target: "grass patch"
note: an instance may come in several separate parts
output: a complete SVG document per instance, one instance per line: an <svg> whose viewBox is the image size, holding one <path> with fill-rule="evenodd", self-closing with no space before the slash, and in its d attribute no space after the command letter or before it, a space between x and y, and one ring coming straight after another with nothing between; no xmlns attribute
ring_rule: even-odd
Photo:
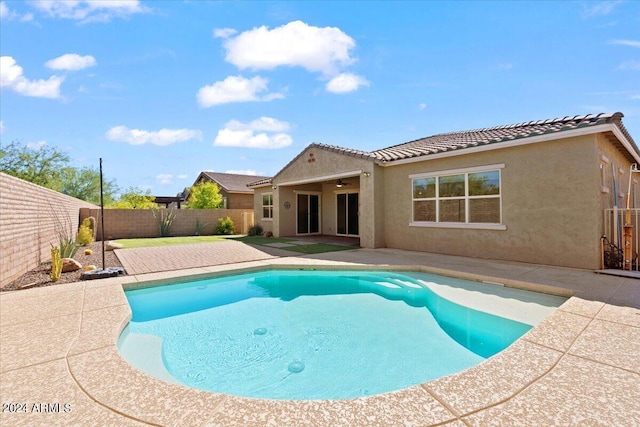
<svg viewBox="0 0 640 427"><path fill-rule="evenodd" d="M172 245L203 243L207 243L225 240L224 236L213 235L215 236L191 236L169 237L148 238L130 239L123 239L115 240L116 243L123 244L125 249Z"/></svg>
<svg viewBox="0 0 640 427"><path fill-rule="evenodd" d="M249 244L262 245L266 245L272 243L287 243L292 241L292 239L286 239L270 237L254 236L242 236L238 237L230 237L234 240L244 243Z"/></svg>

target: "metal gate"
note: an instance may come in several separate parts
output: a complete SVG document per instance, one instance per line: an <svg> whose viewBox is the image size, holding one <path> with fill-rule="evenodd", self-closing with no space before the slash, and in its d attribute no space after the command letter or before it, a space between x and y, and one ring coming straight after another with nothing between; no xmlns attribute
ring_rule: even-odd
<svg viewBox="0 0 640 427"><path fill-rule="evenodd" d="M618 269L640 271L640 263L638 259L638 249L640 246L638 226L640 223L640 209L633 209L613 208L604 210L604 234L601 240L601 268Z"/></svg>

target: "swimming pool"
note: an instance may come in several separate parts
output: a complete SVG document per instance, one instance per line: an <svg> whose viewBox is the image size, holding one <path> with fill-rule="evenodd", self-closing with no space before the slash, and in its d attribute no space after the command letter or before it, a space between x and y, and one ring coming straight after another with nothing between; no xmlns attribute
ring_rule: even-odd
<svg viewBox="0 0 640 427"><path fill-rule="evenodd" d="M473 366L505 348L566 299L419 272L268 270L125 292L134 316L120 338L119 347L124 357L135 366L152 375L196 388L241 396L282 399L342 399L381 393L429 381Z"/></svg>

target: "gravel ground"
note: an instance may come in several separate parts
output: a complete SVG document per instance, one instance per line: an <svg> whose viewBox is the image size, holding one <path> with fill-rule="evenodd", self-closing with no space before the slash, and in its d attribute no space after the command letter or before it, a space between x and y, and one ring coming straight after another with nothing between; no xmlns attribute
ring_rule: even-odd
<svg viewBox="0 0 640 427"><path fill-rule="evenodd" d="M102 268L102 242L95 242L86 247L81 247L73 258L84 267L80 270L61 274L61 278L57 282L52 282L49 276L51 269L51 262L44 262L38 267L26 273L19 278L1 288L0 291L6 291L63 284L80 281L80 276L86 265L94 265L99 268ZM105 251L105 267L123 267L113 251ZM88 248L93 251L93 255L84 255L83 251Z"/></svg>

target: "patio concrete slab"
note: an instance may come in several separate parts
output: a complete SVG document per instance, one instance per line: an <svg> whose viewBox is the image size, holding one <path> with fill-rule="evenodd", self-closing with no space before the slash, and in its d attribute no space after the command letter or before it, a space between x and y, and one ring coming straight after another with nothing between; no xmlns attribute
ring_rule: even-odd
<svg viewBox="0 0 640 427"><path fill-rule="evenodd" d="M84 313L79 334L69 350L68 355L74 355L101 348L111 346L117 341L123 329L131 318L131 310L128 304L123 305L114 306L101 309L88 311Z"/></svg>
<svg viewBox="0 0 640 427"><path fill-rule="evenodd" d="M137 421L119 414L98 404L86 394L69 374L66 359L60 359L11 371L3 374L0 383L0 395L3 403L18 403L20 411L1 411L0 416L0 424L4 426L109 426L148 426L148 424Z"/></svg>
<svg viewBox="0 0 640 427"><path fill-rule="evenodd" d="M232 397L227 398L206 425L211 426L304 426L334 426L338 427L367 426L375 427L396 425L400 422L404 425L428 426L442 423L456 418L450 411L420 386L414 386L406 389L371 397L347 400L321 401L283 401L260 399L247 399Z"/></svg>
<svg viewBox="0 0 640 427"><path fill-rule="evenodd" d="M575 341L582 333L590 322L591 318L559 310L557 311L537 325L535 328L526 333L523 337L525 340L560 351L565 351L571 347Z"/></svg>
<svg viewBox="0 0 640 427"><path fill-rule="evenodd" d="M562 353L548 349L527 341L519 340L504 351L489 359L480 365L468 369L462 372L427 383L424 387L441 401L446 402L458 416L463 416L478 410L495 405L512 397L524 388L538 379L551 370L560 358Z"/></svg>
<svg viewBox="0 0 640 427"><path fill-rule="evenodd" d="M13 292L15 298L12 297L13 303L5 307L0 312L0 326L6 326L46 319L49 319L53 317L79 313L82 308L84 290L82 287L71 285L69 290L61 296L56 294L60 292L50 292L47 288L54 288L58 286L43 288L38 288L31 290L28 294L23 291Z"/></svg>
<svg viewBox="0 0 640 427"><path fill-rule="evenodd" d="M576 340L569 353L578 356L603 363L640 374L640 352L637 343L640 342L640 328L611 322L594 319L580 336Z"/></svg>
<svg viewBox="0 0 640 427"><path fill-rule="evenodd" d="M589 272L454 257L389 250L356 250L343 252L282 258L269 257L258 259L215 258L209 265L191 267L187 258L180 258L188 269L152 273L11 292L0 293L0 373L0 398L3 402L52 403L70 404L73 411L46 413L1 413L1 425L192 425L274 425L448 425L454 427L496 425L640 425L640 376L637 350L640 344L640 287L640 281L596 275ZM271 267L361 269L398 266L440 271L476 278L492 277L492 281L551 289L561 293L577 292L582 298L572 298L505 351L468 370L418 386L381 395L340 401L284 401L240 398L197 390L153 378L132 367L120 355L115 344L130 315L121 286L133 287L178 280L193 273L200 277ZM610 300L625 295L624 308L596 299L601 294ZM585 289L580 288L580 276L587 278ZM635 281L620 284L611 279ZM530 282L533 274L541 283ZM168 252L183 253L178 247ZM632 291L620 293L625 286Z"/></svg>
<svg viewBox="0 0 640 427"><path fill-rule="evenodd" d="M20 368L27 367L59 359L63 359L67 354L78 333L82 316L78 313L68 315L2 327L2 340L0 344L0 372L5 372Z"/></svg>
<svg viewBox="0 0 640 427"><path fill-rule="evenodd" d="M150 377L135 369L121 357L116 347L112 346L107 347L69 357L69 368L73 376L91 398L122 414L127 414L133 418L158 425L189 426L200 425L215 412L217 407L226 397L220 394L205 392L166 382ZM108 377L104 376L108 372Z"/></svg>
<svg viewBox="0 0 640 427"><path fill-rule="evenodd" d="M464 419L472 426L620 426L631 426L640 425L640 412L638 408L638 397L640 397L640 375L574 356L565 356L551 372L507 402L472 415Z"/></svg>

